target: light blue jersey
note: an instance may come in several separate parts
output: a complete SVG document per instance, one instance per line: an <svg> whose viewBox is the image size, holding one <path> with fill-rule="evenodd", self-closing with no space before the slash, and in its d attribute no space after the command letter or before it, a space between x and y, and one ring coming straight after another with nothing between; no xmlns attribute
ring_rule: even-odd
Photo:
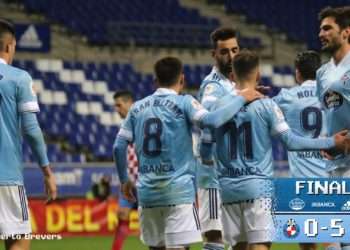
<svg viewBox="0 0 350 250"><path fill-rule="evenodd" d="M127 143L135 143L139 164L139 175L137 185L139 202L141 206L161 206L193 203L195 198L194 181L194 171L197 161L193 154L191 133L193 124L202 127L218 128L231 119L245 103L245 99L241 96L236 97L228 96L225 100L225 104L213 112L208 112L196 99L188 95L178 95L173 89L159 88L154 94L135 103L131 108L116 138L113 148L117 171L121 183L128 182L126 154L127 150Z"/></svg>
<svg viewBox="0 0 350 250"><path fill-rule="evenodd" d="M350 51L347 54L338 65L334 65L334 60L332 59L321 67L317 72L317 90L318 96L325 110L327 123L327 131L328 135L332 135L344 129L350 129L350 87L349 83L350 67ZM331 170L342 167L350 167L350 156L338 155L334 161L329 161L327 168Z"/></svg>
<svg viewBox="0 0 350 250"><path fill-rule="evenodd" d="M311 138L315 138L326 135L326 123L325 115L321 108L321 104L316 94L316 81L309 80L304 82L299 86L294 87L290 89L282 89L278 95L273 98L273 99L279 106L283 112L286 120L292 131L298 135ZM291 177L327 177L328 175L326 168L326 161L321 155L320 151L299 151L301 152L288 151L288 159Z"/></svg>
<svg viewBox="0 0 350 250"><path fill-rule="evenodd" d="M0 185L23 185L22 147L21 125L20 112L38 112L39 109L36 97L32 89L32 80L28 73L24 71L6 64L4 60L0 59L0 131Z"/></svg>
<svg viewBox="0 0 350 250"><path fill-rule="evenodd" d="M194 168L197 163L193 155L192 147L191 126L193 122L199 121L204 114L209 113L194 98L188 95L178 95L175 91L168 89L160 88L154 94L135 103L131 108L126 119L121 128L118 135L125 138L130 142L134 142L139 162L139 173L137 185L139 203L143 206L159 206L190 203L194 202L195 197L194 182Z"/></svg>
<svg viewBox="0 0 350 250"><path fill-rule="evenodd" d="M273 164L271 136L278 135L289 150L299 150L330 148L335 146L334 138L330 138L312 139L299 136L293 133L286 122L283 113L275 102L271 99L265 98L253 102L245 106L226 124L215 130L215 137L210 138L210 135L203 136L201 146L210 145L214 138L216 141L216 159L219 175L219 181L221 189L222 202L227 203L253 199L267 195L271 195L271 183L269 178L273 176ZM210 154L210 151L201 149L201 154L202 158L206 154ZM221 102L217 102L219 108Z"/></svg>
<svg viewBox="0 0 350 250"><path fill-rule="evenodd" d="M202 82L198 94L198 99L205 108L209 110L213 110L216 102L220 100L224 96L228 94L236 95L235 83L231 81L218 71L217 67L213 67L212 71L205 78ZM197 170L197 184L199 188L207 189L210 188L219 188L219 184L217 176L217 169L205 166L199 166ZM197 156L199 155L198 150L199 145L195 145L194 148Z"/></svg>

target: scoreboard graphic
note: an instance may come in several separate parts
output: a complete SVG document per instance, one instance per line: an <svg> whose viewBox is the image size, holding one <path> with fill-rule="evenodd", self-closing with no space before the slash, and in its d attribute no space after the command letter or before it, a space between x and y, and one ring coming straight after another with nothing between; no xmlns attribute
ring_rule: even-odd
<svg viewBox="0 0 350 250"><path fill-rule="evenodd" d="M346 243L350 242L350 179L330 178L332 179L322 178L281 178L274 181L275 198L273 202L273 211L275 227L277 229L275 233L275 242L340 242Z"/></svg>

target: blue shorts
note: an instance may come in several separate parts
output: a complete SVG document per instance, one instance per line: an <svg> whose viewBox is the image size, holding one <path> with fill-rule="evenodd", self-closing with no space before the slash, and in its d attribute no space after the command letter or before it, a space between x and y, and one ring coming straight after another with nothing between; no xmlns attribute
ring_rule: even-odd
<svg viewBox="0 0 350 250"><path fill-rule="evenodd" d="M136 209L137 209L138 205L138 203L136 202L131 202L127 200L124 198L122 193L120 191L119 193L119 197L118 201L119 207L125 208Z"/></svg>

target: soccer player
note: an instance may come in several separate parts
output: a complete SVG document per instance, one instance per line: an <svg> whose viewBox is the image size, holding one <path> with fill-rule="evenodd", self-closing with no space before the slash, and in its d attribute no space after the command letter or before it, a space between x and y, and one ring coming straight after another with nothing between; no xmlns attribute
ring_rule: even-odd
<svg viewBox="0 0 350 250"><path fill-rule="evenodd" d="M49 199L56 200L57 190L54 176L51 171L46 152L46 147L40 127L39 127L35 113L39 111L39 108L36 97L32 87L32 79L26 71L11 66L16 47L15 32L13 25L4 20L0 20L0 130L0 234L4 237L9 237L5 241L5 249L10 250L18 249L25 250L30 249L30 241L21 236L31 233L31 229L27 199L23 183L22 146L22 138L21 131L30 144L31 148L37 159L44 176L45 189Z"/></svg>
<svg viewBox="0 0 350 250"><path fill-rule="evenodd" d="M230 96L224 106L212 113L203 108L199 102L189 95L179 95L184 86L184 79L182 63L179 59L172 57L166 57L156 62L155 67L156 82L159 87L155 93L135 103L131 108L117 136L114 146L114 155L119 178L122 184L122 190L125 197L131 200L135 199L132 182L128 178L126 168L126 152L128 143L135 142L139 165L139 173L137 185L137 193L139 204L139 214L141 230L141 240L152 249L181 249L193 243L201 241L200 226L196 208L194 204L195 198L195 189L193 183L193 167L197 164L193 154L192 146L191 127L193 123L203 126L217 127L222 125L232 117L246 101L251 101L262 96L261 94L251 89L249 94L246 90L240 92L240 96Z"/></svg>
<svg viewBox="0 0 350 250"><path fill-rule="evenodd" d="M210 111L216 102L222 97L228 94L236 95L235 84L230 77L232 70L232 61L234 57L239 51L239 47L235 30L231 28L221 27L212 32L211 37L211 41L213 46L212 55L215 61L215 65L209 75L206 76L201 85L199 90L198 97L202 105ZM224 245L222 240L221 201L217 176L217 172L216 168L202 166L197 168L197 176L199 215L201 226L201 230L204 235L205 241L203 249L212 249L211 246L215 246L219 249L224 249Z"/></svg>
<svg viewBox="0 0 350 250"><path fill-rule="evenodd" d="M350 143L350 139L346 138L346 131L336 134L333 138L311 139L298 136L291 131L285 120L282 112L272 99L264 98L253 102L245 106L228 122L215 131L216 152L223 207L222 206L223 239L235 249L246 249L245 243L248 243L249 249L260 250L270 249L270 243L273 238L273 222L271 212L271 184L269 179L273 174L273 161L272 156L271 135L278 135L290 150L297 150L331 148L335 146L342 148ZM255 53L245 50L236 55L233 61L234 77L237 89L249 88L255 89L259 76L259 58ZM209 133L203 137L203 142L201 146L201 155L204 163L210 162L212 157L211 150L212 139ZM225 97L221 99L222 103L226 102ZM239 248L234 246L241 241ZM220 107L220 102L216 104Z"/></svg>
<svg viewBox="0 0 350 250"><path fill-rule="evenodd" d="M333 8L328 7L322 10L319 15L321 21L319 37L322 45L322 51L331 54L331 60L320 68L317 73L317 93L325 110L327 122L327 130L328 134L332 134L342 129L350 127L350 121L349 116L343 115L350 110L349 101L349 87L347 83L350 70L350 6L345 7ZM339 154L336 158L329 166L330 170L334 170L332 174L339 176L350 176L350 155Z"/></svg>
<svg viewBox="0 0 350 250"><path fill-rule="evenodd" d="M118 209L118 223L112 248L112 250L122 250L123 244L128 234L129 230L129 216L132 209L137 209L137 202L131 202L125 199L122 194L121 189L119 194ZM113 97L115 109L121 117L121 118L125 119L131 106L134 103L132 93L127 90L116 91ZM138 164L137 158L134 146L133 144L129 144L128 147L127 159L128 165L128 175L131 181L135 184L136 180L137 180Z"/></svg>
<svg viewBox="0 0 350 250"><path fill-rule="evenodd" d="M296 80L299 85L290 89L282 89L278 95L272 98L279 106L283 113L290 128L297 134L305 137L314 138L326 135L325 115L321 108L321 104L316 94L316 83L315 79L317 71L321 65L321 60L319 54L314 51L305 51L298 54L295 60L295 76ZM290 176L295 178L304 177L327 177L330 175L326 170L326 162L319 151L310 151L298 152L288 151L288 159L290 172ZM300 243L301 250L316 250L318 245L314 243ZM333 250L338 249L337 244L326 244L326 250Z"/></svg>
<svg viewBox="0 0 350 250"><path fill-rule="evenodd" d="M282 89L278 95L273 98L273 99L279 106L283 113L290 128L297 134L305 137L314 138L321 136L325 136L326 132L325 116L321 108L321 104L316 94L316 72L321 65L321 59L317 52L311 51L305 51L298 54L295 60L295 76L298 86L288 89ZM298 152L292 151L288 151L288 160L291 177L328 177L328 174L326 170L326 162L321 155L320 151L302 151Z"/></svg>
<svg viewBox="0 0 350 250"><path fill-rule="evenodd" d="M350 128L350 116L348 115L350 111L350 23L350 6L334 8L328 7L324 9L319 13L320 25L319 37L322 45L322 51L331 55L331 60L322 66L317 72L316 78L317 84L317 94L325 110L327 126L327 134L331 135L341 130ZM327 169L331 171L332 176L350 177L350 156L339 152L331 152L333 160L327 164ZM350 250L350 244L342 244L342 250Z"/></svg>

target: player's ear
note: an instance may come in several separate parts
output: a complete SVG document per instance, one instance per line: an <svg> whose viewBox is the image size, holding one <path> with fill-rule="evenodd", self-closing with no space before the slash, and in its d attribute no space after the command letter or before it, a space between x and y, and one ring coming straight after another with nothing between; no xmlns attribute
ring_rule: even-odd
<svg viewBox="0 0 350 250"><path fill-rule="evenodd" d="M343 33L343 39L348 41L349 43L350 35L350 27L348 27L344 29L342 33Z"/></svg>

